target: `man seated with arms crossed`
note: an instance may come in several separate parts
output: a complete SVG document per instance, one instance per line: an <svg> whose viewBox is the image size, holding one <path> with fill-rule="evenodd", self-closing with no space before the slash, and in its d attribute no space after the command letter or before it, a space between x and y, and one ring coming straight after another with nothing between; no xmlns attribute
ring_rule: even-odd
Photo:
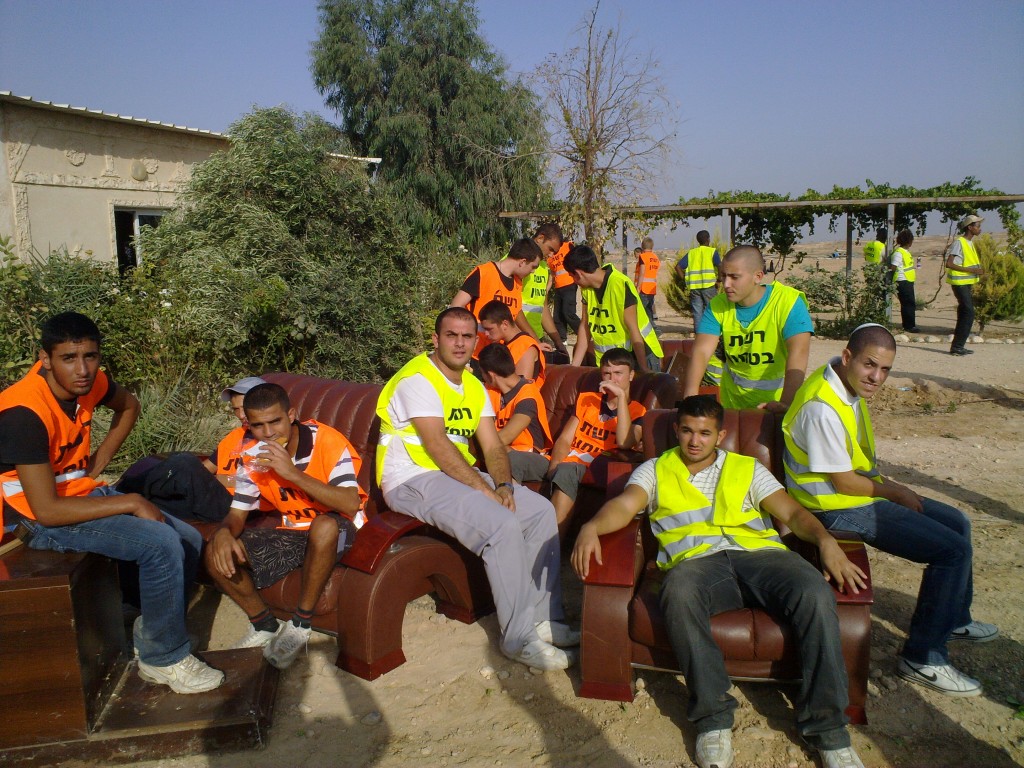
<svg viewBox="0 0 1024 768"><path fill-rule="evenodd" d="M607 452L632 449L641 441L641 427L639 421L647 411L641 403L630 399L630 386L635 374L636 361L633 353L623 349L611 349L603 356L600 367L602 378L598 392L583 392L578 396L574 414L565 425L552 450L548 472L552 485L552 500L556 513L560 536L564 537L568 527L580 484L588 468L596 458Z"/></svg>
<svg viewBox="0 0 1024 768"><path fill-rule="evenodd" d="M908 487L881 476L877 464L871 420L865 401L875 394L887 378L896 355L896 343L891 333L879 324L865 324L854 330L843 353L808 377L783 420L786 482L790 494L801 504L814 512L827 529L857 532L864 541L888 553L926 565L908 635L896 671L906 679L953 696L977 696L983 691L980 683L949 664L947 645L948 640L992 641L999 632L994 625L972 620L970 611L973 595L971 524L965 515L955 508L918 495Z"/></svg>
<svg viewBox="0 0 1024 768"><path fill-rule="evenodd" d="M736 409L757 407L784 413L804 378L813 326L803 293L777 282L764 286L765 265L762 254L754 246L742 245L729 250L721 264L722 292L714 297L699 322L692 355L683 383L683 397L697 394L702 379L721 337L725 353L719 398L725 408Z"/></svg>
<svg viewBox="0 0 1024 768"><path fill-rule="evenodd" d="M240 450L245 436L247 424L243 406L244 395L252 388L266 382L260 377L245 377L222 391L221 400L230 404L231 410L241 424L229 432L219 443L214 454L203 460L203 464L210 472L215 474L218 480L230 490L234 488L234 479L241 462Z"/></svg>
<svg viewBox="0 0 1024 768"><path fill-rule="evenodd" d="M577 646L580 635L564 624L560 582L560 552L553 511L547 499L511 482L507 452L495 428L494 413L482 384L466 368L476 343L476 318L465 309L451 307L442 312L435 321L434 351L414 357L387 383L377 403L377 413L381 420L381 434L377 448L377 479L388 507L428 523L455 538L483 560L495 604L501 638L501 650L507 657L538 669L566 669L575 659L575 654L555 646ZM475 436L489 474L476 470L468 441Z"/></svg>
<svg viewBox="0 0 1024 768"><path fill-rule="evenodd" d="M485 304L480 313L480 324L491 342L498 342L506 346L513 358L516 373L541 387L545 377L546 362L539 342L531 336L519 330L513 321L511 313L506 305L498 300Z"/></svg>
<svg viewBox="0 0 1024 768"><path fill-rule="evenodd" d="M508 348L498 343L491 343L480 352L479 362L492 407L495 412L495 424L500 440L508 448L508 459L513 479L519 483L543 481L549 466L548 453L553 445L543 397L537 385L517 373L512 355Z"/></svg>
<svg viewBox="0 0 1024 768"><path fill-rule="evenodd" d="M786 524L800 539L817 545L827 578L855 593L865 586L865 574L849 559L821 524L789 496L770 472L753 458L717 449L725 434L722 429L724 410L711 395L684 398L678 412L676 430L679 446L636 468L622 495L607 502L590 522L582 527L572 554L572 565L582 579L588 575L592 557L603 565L599 536L622 529L645 509L658 544L657 566L666 573L660 592L660 603L671 645L685 677L689 697L687 717L697 727L696 763L703 768L729 768L733 762L731 735L737 701L728 692L731 685L721 652L712 638L711 616L746 606L760 608L787 621L800 648L802 674L797 704L797 728L805 741L820 752L825 768L863 768L846 731L847 679L840 643L835 595L815 566L783 545L769 515Z"/></svg>
<svg viewBox="0 0 1024 768"><path fill-rule="evenodd" d="M354 532L353 520L362 521L360 510L366 496L356 483L361 459L341 432L314 420L299 422L283 387L264 382L245 393L243 404L248 425L242 465L236 470L234 499L227 517L208 542L205 555L207 569L218 588L231 597L249 617L250 627L236 647L264 647L264 657L279 670L289 667L310 638L313 610L337 562L339 551ZM257 591L273 584L298 567L302 569L300 593L292 620L281 623L272 615ZM248 515L259 508L261 501L281 514L281 524L275 529L244 527Z"/></svg>
<svg viewBox="0 0 1024 768"><path fill-rule="evenodd" d="M185 625L186 600L197 570L202 539L195 528L168 515L138 494L121 494L96 479L128 436L140 412L139 401L100 370L100 331L88 317L70 311L49 318L41 327L39 360L23 378L0 393L0 465L5 523L23 523L30 533L29 547L42 550L91 552L138 564L142 619L135 622L134 643L139 655L138 676L150 683L165 684L178 693L198 693L218 688L225 676L192 655ZM94 453L90 453L93 410L100 404L114 411L110 431Z"/></svg>
<svg viewBox="0 0 1024 768"><path fill-rule="evenodd" d="M643 371L659 371L663 351L650 318L640 301L637 289L631 281L611 264L599 265L596 254L589 246L581 245L573 248L564 260L564 267L581 289L583 316L578 328L572 364L581 365L588 349L592 347L599 366L603 355L610 349L621 348L632 351L636 359L636 369Z"/></svg>

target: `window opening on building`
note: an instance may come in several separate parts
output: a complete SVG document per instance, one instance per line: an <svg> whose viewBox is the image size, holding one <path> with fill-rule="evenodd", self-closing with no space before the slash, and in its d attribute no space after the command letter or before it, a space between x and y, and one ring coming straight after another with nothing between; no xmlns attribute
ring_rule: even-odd
<svg viewBox="0 0 1024 768"><path fill-rule="evenodd" d="M167 211L156 209L115 209L114 214L115 234L118 269L122 276L142 262L142 256L138 251L137 238L140 232L141 227L147 226L156 228Z"/></svg>

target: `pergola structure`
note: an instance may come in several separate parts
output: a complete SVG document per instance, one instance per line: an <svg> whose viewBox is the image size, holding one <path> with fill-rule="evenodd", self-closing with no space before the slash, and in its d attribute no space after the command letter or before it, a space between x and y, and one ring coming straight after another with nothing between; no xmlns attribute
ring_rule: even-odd
<svg viewBox="0 0 1024 768"><path fill-rule="evenodd" d="M623 221L651 216L705 212L720 209L722 217L730 220L730 242L734 241L736 228L736 211L746 210L790 208L846 208L846 272L852 271L853 246L853 227L849 210L856 207L886 207L889 238L886 252L891 252L894 239L896 205L904 204L927 205L958 203L1024 203L1024 195L968 195L943 197L909 197L853 199L835 199L755 202L738 200L719 201L713 205L706 204L694 204L651 206L624 206L611 209L614 217ZM556 210L540 211L499 212L499 218L538 220L557 218L560 212ZM623 247L626 248L626 230L623 222Z"/></svg>

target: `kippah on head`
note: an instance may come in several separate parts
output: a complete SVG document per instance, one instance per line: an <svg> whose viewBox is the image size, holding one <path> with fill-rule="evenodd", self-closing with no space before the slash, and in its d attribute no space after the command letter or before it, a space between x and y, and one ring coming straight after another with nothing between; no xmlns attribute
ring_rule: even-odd
<svg viewBox="0 0 1024 768"><path fill-rule="evenodd" d="M866 323L854 329L847 344L847 348L854 356L858 355L868 347L879 347L892 351L896 351L896 342L891 332L882 325L875 323Z"/></svg>

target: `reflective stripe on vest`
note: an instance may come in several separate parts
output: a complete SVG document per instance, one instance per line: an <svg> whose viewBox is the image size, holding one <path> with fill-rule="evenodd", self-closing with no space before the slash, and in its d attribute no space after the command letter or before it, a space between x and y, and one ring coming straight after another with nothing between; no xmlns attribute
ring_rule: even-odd
<svg viewBox="0 0 1024 768"><path fill-rule="evenodd" d="M527 319L538 338L542 337L544 333L542 319L550 272L546 263L542 260L535 271L523 279L523 299L522 310Z"/></svg>
<svg viewBox="0 0 1024 768"><path fill-rule="evenodd" d="M657 276L660 266L660 261L656 254L652 252L642 252L639 256L639 260L638 264L641 276L639 290L640 293L650 295L656 294L657 286Z"/></svg>
<svg viewBox="0 0 1024 768"><path fill-rule="evenodd" d="M603 295L603 299L599 304L596 289L586 288L582 290L583 299L587 305L587 320L595 351L597 364L600 365L603 354L614 348L622 348L632 351L632 343L624 322L625 300L627 291L632 294L636 300L635 309L640 333L646 344L657 357L663 357L662 348L649 318L639 299L636 288L632 282L612 265L608 264L601 268L609 273Z"/></svg>
<svg viewBox="0 0 1024 768"><path fill-rule="evenodd" d="M567 287L574 284L573 277L564 269L564 260L570 250L574 247L572 241L565 241L560 249L546 260L553 277L553 284L556 289Z"/></svg>
<svg viewBox="0 0 1024 768"><path fill-rule="evenodd" d="M894 276L894 282L903 281L913 283L916 279L916 271L914 267L914 259L911 253L907 249L900 247L896 247L894 251L894 255L899 255L902 263L902 267L898 268Z"/></svg>
<svg viewBox="0 0 1024 768"><path fill-rule="evenodd" d="M963 237L958 238L960 243L963 255L962 267L973 267L980 266L980 261L976 249L971 241ZM979 280L979 275L956 271L947 268L946 272L947 276L947 282L951 285L968 285L977 283Z"/></svg>
<svg viewBox="0 0 1024 768"><path fill-rule="evenodd" d="M660 569L668 570L683 560L705 552L718 540L726 538L744 549L753 550L767 547L785 549L767 516L755 509L745 507L744 503L753 481L756 459L726 452L713 502L690 483L688 470L677 447L662 454L655 464L658 502L656 510L650 515L650 525L659 545L657 564Z"/></svg>
<svg viewBox="0 0 1024 768"><path fill-rule="evenodd" d="M764 402L777 401L781 395L784 383L788 351L782 332L790 312L803 294L794 288L776 282L769 287L770 295L758 315L744 328L737 318L737 306L721 293L710 302L710 309L722 328L722 339L725 353L720 394L722 406L731 409L753 408Z"/></svg>
<svg viewBox="0 0 1024 768"><path fill-rule="evenodd" d="M388 405L398 385L402 380L418 374L424 376L441 398L446 436L457 448L469 465L475 464L475 459L469 449L469 439L477 430L487 396L482 383L467 369L462 372L462 393L457 392L431 360L429 353L423 353L410 361L389 380L378 398L376 412L381 421L380 435L376 451L376 483L380 484L388 448L395 439L401 441L413 462L422 467L433 470L440 469L424 447L421 439L411 423L400 431L392 425L388 411Z"/></svg>
<svg viewBox="0 0 1024 768"><path fill-rule="evenodd" d="M91 391L77 398L74 418L69 417L60 406L52 392L42 371L41 362L37 361L24 377L0 393L0 412L17 407L26 407L37 416L47 432L50 468L53 474L57 495L65 497L86 496L103 484L87 475L87 468L91 453L91 429L94 409L108 393L110 387L109 380L103 371L98 371ZM25 496L16 467L0 474L0 491L5 502L26 518L36 519Z"/></svg>
<svg viewBox="0 0 1024 768"><path fill-rule="evenodd" d="M885 244L879 241L875 240L864 243L863 250L864 257L866 262L876 264L880 263L885 249Z"/></svg>
<svg viewBox="0 0 1024 768"><path fill-rule="evenodd" d="M823 403L832 409L840 419L846 433L846 449L851 458L853 472L881 483L882 477L877 468L872 427L868 410L863 399L857 401L856 410L842 401L824 375L824 366L812 374L799 389L783 420L783 432L785 444L784 463L787 490L795 500L807 509L818 510L836 510L864 506L874 501L874 497L845 495L837 491L828 473L811 472L808 455L792 438L792 425L801 408L813 400ZM859 440L858 411L862 422L866 447Z"/></svg>
<svg viewBox="0 0 1024 768"><path fill-rule="evenodd" d="M685 274L686 287L691 290L701 290L713 287L717 280L717 272L714 266L713 258L716 248L709 246L697 246L687 252L687 266Z"/></svg>

